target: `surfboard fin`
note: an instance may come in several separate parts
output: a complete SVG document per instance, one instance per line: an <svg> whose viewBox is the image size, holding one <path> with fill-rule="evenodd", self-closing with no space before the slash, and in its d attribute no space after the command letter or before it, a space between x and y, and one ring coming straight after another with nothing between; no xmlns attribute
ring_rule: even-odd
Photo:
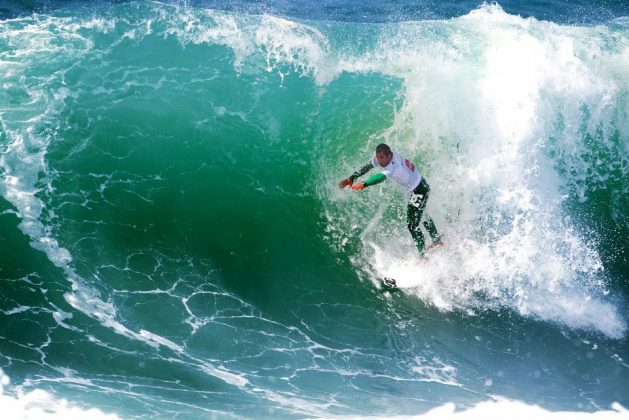
<svg viewBox="0 0 629 420"><path fill-rule="evenodd" d="M385 277L384 280L385 285L392 288L396 288L397 286L395 279L389 277Z"/></svg>

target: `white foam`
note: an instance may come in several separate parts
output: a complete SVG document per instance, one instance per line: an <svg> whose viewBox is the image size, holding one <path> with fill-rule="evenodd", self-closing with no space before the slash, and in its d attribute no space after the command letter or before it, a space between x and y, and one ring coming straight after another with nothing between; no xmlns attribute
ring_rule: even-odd
<svg viewBox="0 0 629 420"><path fill-rule="evenodd" d="M276 72L282 80L288 71L293 71L313 77L318 84L327 84L339 75L335 58L330 52L328 39L314 26L292 21L269 15L256 16L234 15L222 11L173 8L167 19L169 24L166 34L175 36L183 43L223 45L232 49L235 55L234 65L237 70L242 71L250 67L256 71ZM259 62L259 58L263 59L263 64Z"/></svg>
<svg viewBox="0 0 629 420"><path fill-rule="evenodd" d="M416 366L412 367L412 371L419 376L419 381L424 382L434 382L447 385L460 386L456 380L457 373L457 369L453 366L446 364L437 358L433 358L433 360L429 362L423 356L416 356L415 359Z"/></svg>
<svg viewBox="0 0 629 420"><path fill-rule="evenodd" d="M112 420L120 418L115 414L107 414L96 408L81 408L76 404L63 399L57 398L48 392L38 389L25 393L20 391L15 395L7 395L4 388L10 383L9 379L0 368L0 406L2 410L3 418L18 419L40 419L44 420L63 419L105 419Z"/></svg>
<svg viewBox="0 0 629 420"><path fill-rule="evenodd" d="M338 74L335 63L331 58L328 41L316 28L306 25L271 16L264 16L260 26L256 29L255 38L256 45L265 52L265 60L267 64L267 71L272 71L277 64L289 63L299 73L311 75L318 84L326 84L332 81Z"/></svg>
<svg viewBox="0 0 629 420"><path fill-rule="evenodd" d="M107 414L96 408L90 408L86 409L78 407L65 399L57 399L51 394L42 390L37 389L27 393L23 393L14 397L7 395L0 395L0 404L5 418L20 419L61 419L65 420L74 419L80 420L85 419L107 419L111 420L121 418L114 414Z"/></svg>
<svg viewBox="0 0 629 420"><path fill-rule="evenodd" d="M572 221L563 208L568 192L584 197L585 181L592 171L592 163L579 159L587 150L583 140L584 105L590 110L587 132L601 131L607 139L619 128L624 135L629 132L629 120L619 109L615 99L627 88L627 78L605 66L629 72L626 57L629 51L627 35L603 27L591 28L569 27L508 15L498 5L485 5L466 16L448 21L410 22L392 26L384 32L377 53L351 59L354 71L375 71L403 79L404 101L391 126L366 143L366 154L355 166L371 157L373 146L382 139L416 162L432 186L428 209L439 229L447 234L445 249L430 257L428 264L419 263L402 215L393 223L383 218L382 201L392 195L403 207L407 198L390 191L367 190L367 200L339 198L337 190L325 198L330 223L340 232L338 240L343 243L358 227L348 225L357 212L368 215L362 218L364 251L355 264L361 270L370 265L376 277L393 276L423 299L443 310L508 307L526 316L562 323L572 328L597 330L613 338L623 337L628 327L624 316L608 296L606 273L591 230ZM330 173L330 189L347 173ZM614 38L619 41L611 49L606 40Z"/></svg>
<svg viewBox="0 0 629 420"><path fill-rule="evenodd" d="M612 404L611 409L592 412L562 411L550 411L535 405L528 404L524 402L501 398L497 398L493 401L485 401L468 408L463 408L453 403L448 403L432 409L424 414L408 416L387 416L388 419L441 420L459 420L472 419L501 420L507 418L514 420L544 419L553 420L625 420L629 418L629 411L617 403ZM373 419L382 417L359 416L359 417L351 416L325 417L327 419Z"/></svg>

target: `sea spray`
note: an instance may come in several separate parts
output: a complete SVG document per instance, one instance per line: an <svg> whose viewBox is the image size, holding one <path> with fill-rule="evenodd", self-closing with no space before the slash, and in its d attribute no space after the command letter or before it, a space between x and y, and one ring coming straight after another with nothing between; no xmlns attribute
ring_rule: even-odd
<svg viewBox="0 0 629 420"><path fill-rule="evenodd" d="M484 7L457 20L445 22L439 35L422 27L438 23L401 24L394 36L385 37L380 50L384 51L382 69L404 78L404 102L390 126L378 134L395 148L414 159L433 188L428 211L448 237L448 247L422 264L407 247L403 251L390 240L410 243L403 217L396 217L397 223L380 220L389 233L376 230L367 239L363 261L370 265L375 258L376 277L391 276L417 286L417 295L443 309L508 306L520 313L581 328L598 329L611 336L621 337L627 327L620 312L605 301L608 291L602 262L597 250L597 233L574 222L565 205L575 180L552 159L559 135L563 146L586 148L590 127L611 126L598 139L615 154L627 154L609 139L619 136L617 127L627 127L626 115L618 114L619 101L610 99L626 94L626 81L600 69L599 61L624 63L625 48L613 43L602 45L601 29L563 28L555 24L506 15L497 5ZM557 132L554 122L574 117L584 119L579 132ZM368 159L376 142L371 140L358 151ZM356 206L343 199L339 213L354 212ZM599 109L597 115L579 113L583 107ZM372 194L371 202L382 199L387 192ZM595 48L600 59L584 55ZM394 195L403 204L404 196ZM588 169L571 170L577 174ZM615 176L626 178L626 172Z"/></svg>

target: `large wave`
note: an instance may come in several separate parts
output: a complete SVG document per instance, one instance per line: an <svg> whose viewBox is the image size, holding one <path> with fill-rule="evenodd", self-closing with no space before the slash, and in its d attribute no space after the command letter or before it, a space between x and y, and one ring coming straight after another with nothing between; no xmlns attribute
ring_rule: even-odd
<svg viewBox="0 0 629 420"><path fill-rule="evenodd" d="M613 185L616 200L611 203L616 224L626 232L627 150L628 121L623 111L627 95L626 25L623 20L592 28L570 27L507 15L496 5L486 5L464 17L448 20L367 26L359 41L343 26L293 22L271 16L242 16L225 13L175 8L142 9L141 19L127 21L104 17L82 20L52 17L4 23L4 42L12 47L4 53L8 87L32 98L28 110L20 109L28 122L15 125L7 112L3 116L3 132L8 144L3 155L3 195L19 208L23 228L56 264L68 265L72 258L48 233L49 228L40 220L42 202L35 197L46 171L45 153L51 135L36 135L32 128L54 117L56 108L74 95L63 86L64 75L73 67L68 61L93 54L98 48L91 33L122 32L115 44L150 36L173 37L183 44L227 45L234 53L233 67L241 72L276 72L281 80L291 71L313 79L317 86L327 86L346 72L394 77L402 81L393 104L391 125L346 145L335 144L339 139L322 138L317 150L324 152L315 170L333 187L335 180L370 156L375 141L382 139L416 160L433 187L429 211L448 236L448 246L423 267L416 263L400 216L391 223L368 209L383 197L371 192L364 201L323 188L318 191L330 223L342 241L363 227L345 223L355 211L389 228L363 232L364 248L356 269L370 267L380 276L390 272L404 283L417 285L413 293L443 309L507 306L523 314L561 322L574 327L598 329L615 338L622 335L626 327L616 305L609 300L606 276L597 247L599 233L577 223L564 204L573 197L587 201L588 190ZM56 51L52 83L47 86L19 86L11 76L37 60L47 58ZM62 46L53 40L59 37L67 39Z"/></svg>
<svg viewBox="0 0 629 420"><path fill-rule="evenodd" d="M332 230L338 230L335 245L345 243L358 230L365 246L356 269L398 277L403 284L416 286L412 292L443 310L508 307L522 314L566 324L571 327L599 330L612 337L621 337L627 327L615 301L609 298L608 278L598 249L602 234L587 226L570 211L571 201L587 201L590 191L611 190L613 223L619 233L627 232L626 203L628 122L625 114L627 87L626 21L619 20L597 27L573 27L508 15L497 4L485 5L463 17L444 21L428 21L381 25L363 25L360 37L341 26L294 22L271 16L241 18L223 14L177 15L183 22L172 31L184 42L228 45L235 53L234 66L241 71L264 71L284 76L291 71L313 79L317 85L326 87L346 74L374 74L402 81L390 106L391 124L361 139L321 139L322 160L317 164L329 187L373 154L373 146L382 139L417 160L433 187L429 211L448 235L448 246L427 265L418 264L400 216L386 217L383 207L376 214L369 210L380 197L361 201L327 190L319 191ZM372 219L366 228L346 223L357 212ZM373 226L387 226L387 233Z"/></svg>
<svg viewBox="0 0 629 420"><path fill-rule="evenodd" d="M627 88L626 46L615 42L627 36L622 21L605 27L575 28L506 15L498 6L484 6L464 17L444 22L406 23L384 30L374 51L353 61L349 68L388 74L403 79L402 104L395 112L391 126L365 140L361 158L366 161L381 138L417 161L433 188L428 211L447 235L447 246L422 265L418 262L399 213L392 224L382 208L372 211L378 201L389 203L388 192L372 193L371 199L357 201L355 197L331 192L325 196L332 201L328 212L331 224L342 230L339 236L346 239L358 231L366 246L357 265L371 267L377 276L394 276L421 298L445 310L508 307L524 315L564 323L572 327L597 329L613 337L621 337L627 328L616 302L609 298L608 279L599 251L601 233L585 225L569 210L571 201L587 201L592 190L611 189L616 198L610 203L617 232L627 232L626 201L618 198L627 192L627 119L624 112ZM357 209L372 222L356 226L345 223ZM358 167L358 153L345 160ZM403 207L405 197L396 197ZM329 171L338 178L343 172Z"/></svg>
<svg viewBox="0 0 629 420"><path fill-rule="evenodd" d="M375 288L321 281L348 272L375 283L383 276L395 276L405 292L442 311L469 314L504 310L621 340L626 333L623 297L613 280L624 273L602 256L625 253L626 243L609 241L610 231L624 239L627 230L628 26L624 18L593 27L566 26L508 15L497 5L485 5L463 17L445 20L376 24L293 21L269 15L250 15L148 3L132 3L79 12L74 9L0 22L1 194L11 204L32 247L43 252L67 280L62 301L50 302L56 326L117 355L120 348L86 326L86 320L149 351L149 358L202 372L247 397L252 408L260 397L297 414L324 416L332 412L353 412L352 402L339 397L332 406L327 399L348 380L367 377L375 363L378 380L439 383L465 393L468 377L456 378L454 364L418 353L413 339L406 359L383 356L358 322L325 334L338 304L359 319L373 311L362 299ZM428 210L445 236L446 245L421 264L404 225L405 194L387 185L358 194L337 190L337 182L372 157L374 146L383 140L414 160L433 188ZM314 372L330 375L331 395L310 394L299 387L302 376ZM76 370L52 367L68 383L117 390L98 378L82 379ZM205 347L231 333L244 356L230 357L226 346ZM608 209L601 226L587 224L586 205ZM282 372L281 382L266 378L264 370ZM4 314L28 312L21 306Z"/></svg>

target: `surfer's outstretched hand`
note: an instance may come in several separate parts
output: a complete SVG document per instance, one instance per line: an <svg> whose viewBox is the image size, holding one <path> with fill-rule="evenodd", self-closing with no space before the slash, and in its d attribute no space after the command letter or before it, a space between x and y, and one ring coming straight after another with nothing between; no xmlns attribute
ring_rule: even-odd
<svg viewBox="0 0 629 420"><path fill-rule="evenodd" d="M353 185L351 185L351 189L354 190L359 191L364 189L365 187L365 182L360 182L360 183Z"/></svg>
<svg viewBox="0 0 629 420"><path fill-rule="evenodd" d="M354 181L350 178L343 180L339 183L339 188L342 189L346 187L347 186L352 186L353 182Z"/></svg>

